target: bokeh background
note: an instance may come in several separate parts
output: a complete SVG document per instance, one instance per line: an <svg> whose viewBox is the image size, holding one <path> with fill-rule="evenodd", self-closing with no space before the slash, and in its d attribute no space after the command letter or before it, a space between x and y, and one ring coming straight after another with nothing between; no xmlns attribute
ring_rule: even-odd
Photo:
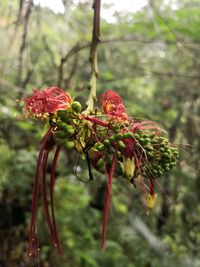
<svg viewBox="0 0 200 267"><path fill-rule="evenodd" d="M129 8L131 4L125 8L125 0L123 11L117 11L116 5L104 0L101 24L101 36L102 42L99 47L99 61L100 75L98 83L98 94L108 89L116 90L123 98L127 111L131 116L156 120L169 134L170 141L179 145L181 156L180 161L175 169L157 181L158 203L148 216L142 205L142 195L139 189L129 185L122 179L114 180L112 196L112 213L109 219L105 255L101 254L101 234L102 214L105 189L105 177L94 172L94 181L85 184L79 179L88 180L88 174L85 162L80 161L75 153L63 151L58 166L55 193L56 214L60 239L62 244L63 256L59 258L53 248L40 203L39 212L39 230L41 253L40 267L140 267L185 266L196 267L200 266L200 117L200 0L151 0L144 2L139 10ZM89 96L87 87L90 75L89 50L92 28L92 1L62 0L62 11L39 6L38 1L26 0L1 0L0 13L0 191L0 267L30 266L27 260L27 244L31 205L33 180L38 152L43 131L43 123L25 118L22 112L22 104L18 101L32 92L32 88L43 88L56 85L66 90L84 104Z"/></svg>

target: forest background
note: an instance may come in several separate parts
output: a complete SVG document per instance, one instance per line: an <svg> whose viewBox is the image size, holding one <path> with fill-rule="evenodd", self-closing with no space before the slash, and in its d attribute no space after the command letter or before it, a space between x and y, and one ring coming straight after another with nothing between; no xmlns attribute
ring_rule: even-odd
<svg viewBox="0 0 200 267"><path fill-rule="evenodd" d="M109 23L106 19L101 19L101 43L99 47L99 64L100 74L98 82L98 94L108 89L113 89L121 95L128 112L131 116L150 119L159 123L169 134L170 141L179 145L181 156L178 166L166 176L159 179L157 184L158 202L148 217L142 205L140 190L128 185L124 180L114 181L112 196L112 216L110 216L107 232L106 251L103 257L100 249L103 200L105 189L105 177L95 173L95 180L88 184L82 183L74 173L78 160L77 154L63 152L58 168L55 192L56 212L63 251L63 256L59 259L52 246L41 208L39 210L39 232L41 248L41 266L100 267L129 267L200 266L200 116L200 31L200 4L198 0L176 0L172 1L158 0L150 0L143 8L135 13L127 12L114 12L114 23ZM55 14L52 10L35 5L32 0L1 0L0 15L0 156L0 267L29 266L27 259L27 239L31 205L33 179L42 132L43 124L26 118L22 113L22 105L16 99L21 99L31 93L33 88L43 88L56 85L66 90L84 105L88 97L88 83L90 75L89 51L92 29L92 1L78 1L62 0L66 11L62 14ZM88 176L86 164L81 161L78 176L86 180Z"/></svg>

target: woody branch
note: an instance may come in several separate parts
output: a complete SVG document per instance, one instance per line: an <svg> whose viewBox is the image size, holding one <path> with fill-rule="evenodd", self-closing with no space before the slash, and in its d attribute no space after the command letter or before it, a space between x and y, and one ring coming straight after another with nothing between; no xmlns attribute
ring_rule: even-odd
<svg viewBox="0 0 200 267"><path fill-rule="evenodd" d="M97 80L99 75L98 66L98 53L97 55L98 50L98 46L100 42L100 14L101 0L94 0L93 7L94 10L93 25L92 40L90 50L90 54L89 58L91 66L91 75L90 80L88 86L89 91L90 89L89 97L87 103L87 108L85 111L86 114L89 114L93 112L94 108L94 104L96 100L96 96Z"/></svg>

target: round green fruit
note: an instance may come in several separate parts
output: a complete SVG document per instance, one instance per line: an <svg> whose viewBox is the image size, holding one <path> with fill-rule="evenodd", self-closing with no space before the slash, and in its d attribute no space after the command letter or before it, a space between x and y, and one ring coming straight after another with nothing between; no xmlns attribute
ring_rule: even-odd
<svg viewBox="0 0 200 267"><path fill-rule="evenodd" d="M80 103L81 102L75 101L73 103L72 101L71 107L74 112L79 113L81 112L82 107Z"/></svg>
<svg viewBox="0 0 200 267"><path fill-rule="evenodd" d="M69 150L73 149L75 145L73 141L69 141L65 143L65 147Z"/></svg>
<svg viewBox="0 0 200 267"><path fill-rule="evenodd" d="M126 139L134 138L133 137L133 133L132 132L128 132L126 133L122 136Z"/></svg>

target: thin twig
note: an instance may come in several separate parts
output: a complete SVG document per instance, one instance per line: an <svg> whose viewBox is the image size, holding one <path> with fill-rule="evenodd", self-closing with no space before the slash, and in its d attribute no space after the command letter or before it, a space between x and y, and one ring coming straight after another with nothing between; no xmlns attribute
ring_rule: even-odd
<svg viewBox="0 0 200 267"><path fill-rule="evenodd" d="M21 45L19 51L19 57L18 62L19 60L19 65L17 73L16 84L19 86L23 85L22 84L22 75L24 62L23 58L25 49L26 49L27 43L28 27L31 13L33 4L33 0L29 0L27 9L24 20L24 26Z"/></svg>
<svg viewBox="0 0 200 267"><path fill-rule="evenodd" d="M61 57L59 66L58 67L58 72L57 85L60 87L62 83L63 79L64 65L70 58L82 50L89 47L91 45L88 43L86 43L82 45L78 44L77 44L69 50L65 56Z"/></svg>

